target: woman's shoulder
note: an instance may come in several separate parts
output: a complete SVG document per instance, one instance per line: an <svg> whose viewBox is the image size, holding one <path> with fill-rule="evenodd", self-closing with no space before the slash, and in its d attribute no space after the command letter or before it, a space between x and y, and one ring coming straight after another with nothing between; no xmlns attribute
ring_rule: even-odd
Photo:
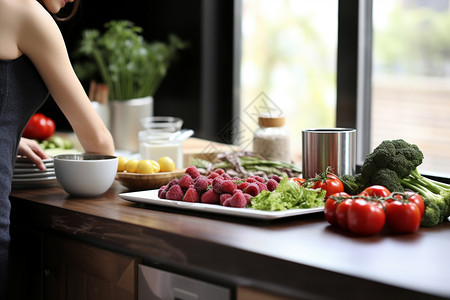
<svg viewBox="0 0 450 300"><path fill-rule="evenodd" d="M13 58L20 54L20 51L18 47L17 42L26 23L32 22L31 25L26 25L27 27L34 26L39 19L38 15L43 13L39 11L44 8L35 0L0 0L0 57L5 58Z"/></svg>
<svg viewBox="0 0 450 300"><path fill-rule="evenodd" d="M44 36L50 36L56 32L60 32L52 16L38 1L34 0L0 0L1 1L15 1L20 2L18 10L20 12L16 12L18 20L19 25L18 36L18 41L23 43L24 41L29 40L37 41ZM34 45L37 46L43 46L41 45Z"/></svg>
<svg viewBox="0 0 450 300"><path fill-rule="evenodd" d="M3 14L14 14L21 13L29 11L31 12L36 3L40 4L35 0L0 0L0 12Z"/></svg>
<svg viewBox="0 0 450 300"><path fill-rule="evenodd" d="M46 18L51 17L41 4L35 0L0 0L0 16L5 20L21 22L27 20L37 20L41 18Z"/></svg>

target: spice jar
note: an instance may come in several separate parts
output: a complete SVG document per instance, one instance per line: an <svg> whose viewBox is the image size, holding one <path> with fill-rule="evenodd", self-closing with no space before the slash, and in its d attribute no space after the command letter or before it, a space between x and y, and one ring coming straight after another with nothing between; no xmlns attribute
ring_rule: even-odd
<svg viewBox="0 0 450 300"><path fill-rule="evenodd" d="M273 160L288 161L290 160L289 153L289 136L287 132L284 128L285 121L285 117L272 117L268 115L260 115L258 121L260 127L254 132L253 143L253 149L254 153L266 159Z"/></svg>

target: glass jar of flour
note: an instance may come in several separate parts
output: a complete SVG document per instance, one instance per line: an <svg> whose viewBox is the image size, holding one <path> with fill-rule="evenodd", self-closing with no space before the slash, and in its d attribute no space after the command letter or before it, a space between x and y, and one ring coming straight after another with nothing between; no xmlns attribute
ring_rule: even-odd
<svg viewBox="0 0 450 300"><path fill-rule="evenodd" d="M266 159L284 161L290 161L289 150L289 137L288 132L284 129L285 119L283 116L277 117L273 117L269 115L260 115L258 119L259 127L254 133L253 140L253 149L254 153Z"/></svg>

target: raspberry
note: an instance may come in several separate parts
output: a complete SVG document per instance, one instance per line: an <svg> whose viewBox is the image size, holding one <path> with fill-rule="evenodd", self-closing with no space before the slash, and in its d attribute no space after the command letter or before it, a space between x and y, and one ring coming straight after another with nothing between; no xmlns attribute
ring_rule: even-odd
<svg viewBox="0 0 450 300"><path fill-rule="evenodd" d="M274 179L269 179L266 184L267 188L269 191L273 191L277 188L278 182Z"/></svg>
<svg viewBox="0 0 450 300"><path fill-rule="evenodd" d="M262 183L265 183L265 179L263 177L259 176L255 176L257 175L251 177L258 181Z"/></svg>
<svg viewBox="0 0 450 300"><path fill-rule="evenodd" d="M245 179L245 182L252 183L256 182L257 180L255 178L249 177Z"/></svg>
<svg viewBox="0 0 450 300"><path fill-rule="evenodd" d="M218 194L220 194L222 193L222 189L221 187L223 180L221 177L216 177L213 179L212 186L213 190Z"/></svg>
<svg viewBox="0 0 450 300"><path fill-rule="evenodd" d="M193 178L194 179L200 176L200 173L198 169L194 166L190 166L186 169L185 173L190 175L192 179Z"/></svg>
<svg viewBox="0 0 450 300"><path fill-rule="evenodd" d="M244 197L246 198L247 204L247 205L251 205L251 201L252 197L250 194L246 193L244 193Z"/></svg>
<svg viewBox="0 0 450 300"><path fill-rule="evenodd" d="M247 201L242 191L238 190L238 192L234 193L232 197L231 196L230 204L232 207L241 208L245 207L247 203Z"/></svg>
<svg viewBox="0 0 450 300"><path fill-rule="evenodd" d="M182 200L184 195L183 196L183 192L180 186L178 185L174 185L167 191L166 195L166 199L173 200Z"/></svg>
<svg viewBox="0 0 450 300"><path fill-rule="evenodd" d="M281 177L277 175L273 175L272 174L271 179L274 179L278 184L281 180Z"/></svg>
<svg viewBox="0 0 450 300"><path fill-rule="evenodd" d="M232 182L234 181L228 180L224 180L221 185L221 189L223 193L226 193L233 194L233 191L236 190L236 185Z"/></svg>
<svg viewBox="0 0 450 300"><path fill-rule="evenodd" d="M265 183L262 183L258 181L258 182L255 183L258 185L260 191L264 190L268 190L268 189Z"/></svg>
<svg viewBox="0 0 450 300"><path fill-rule="evenodd" d="M255 181L254 183L250 183L243 191L245 193L249 194L254 197L255 196L256 196L260 193L260 189L258 184Z"/></svg>
<svg viewBox="0 0 450 300"><path fill-rule="evenodd" d="M180 187L184 189L188 189L190 185L194 184L194 182L192 178L189 174L185 174L179 179L179 183Z"/></svg>
<svg viewBox="0 0 450 300"><path fill-rule="evenodd" d="M226 207L231 207L231 201L232 197L228 197L227 200L226 198L222 205Z"/></svg>
<svg viewBox="0 0 450 300"><path fill-rule="evenodd" d="M212 173L208 174L207 178L209 179L213 179L217 177L221 177L220 176L219 174L215 172L210 172Z"/></svg>
<svg viewBox="0 0 450 300"><path fill-rule="evenodd" d="M199 202L199 197L197 192L196 189L192 188L188 188L188 189L185 194L182 200L186 202Z"/></svg>
<svg viewBox="0 0 450 300"><path fill-rule="evenodd" d="M218 204L220 200L219 198L219 194L215 193L213 189L208 189L201 197L201 202L203 203L214 204Z"/></svg>
<svg viewBox="0 0 450 300"><path fill-rule="evenodd" d="M243 182L237 185L237 189L243 190L251 183L247 182Z"/></svg>
<svg viewBox="0 0 450 300"><path fill-rule="evenodd" d="M220 175L224 174L226 172L221 168L216 168L218 169L214 170L214 172Z"/></svg>
<svg viewBox="0 0 450 300"><path fill-rule="evenodd" d="M167 192L172 186L177 185L178 185L179 181L178 179L172 179L166 186L165 191Z"/></svg>
<svg viewBox="0 0 450 300"><path fill-rule="evenodd" d="M227 199L232 197L232 195L227 193L222 193L224 194L220 194L219 198L221 206L222 205L224 205L224 203Z"/></svg>
<svg viewBox="0 0 450 300"><path fill-rule="evenodd" d="M161 199L165 199L166 192L165 188L167 187L165 186L161 186L158 191L158 197Z"/></svg>
<svg viewBox="0 0 450 300"><path fill-rule="evenodd" d="M226 180L231 180L232 178L229 174L225 173L223 173L222 175L221 173L221 177Z"/></svg>
<svg viewBox="0 0 450 300"><path fill-rule="evenodd" d="M204 176L201 175L197 178L196 179L194 184L194 188L197 190L198 194L203 194L201 193L205 192L208 187L209 183L207 178Z"/></svg>

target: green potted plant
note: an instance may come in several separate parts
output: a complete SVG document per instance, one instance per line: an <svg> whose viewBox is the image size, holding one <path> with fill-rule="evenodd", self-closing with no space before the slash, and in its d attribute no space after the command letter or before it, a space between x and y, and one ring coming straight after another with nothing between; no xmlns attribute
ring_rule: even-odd
<svg viewBox="0 0 450 300"><path fill-rule="evenodd" d="M74 66L80 79L101 81L107 85L110 102L109 106L111 110L110 127L118 149L131 150L136 151L138 147L137 133L140 129L140 119L153 115L153 96L159 87L178 51L186 47L186 44L173 34L168 36L168 43L158 42L148 43L142 36L142 27L135 26L132 22L125 20L112 20L104 24L105 31L101 33L98 29L88 29L83 31L81 41L75 57L80 60Z"/></svg>

